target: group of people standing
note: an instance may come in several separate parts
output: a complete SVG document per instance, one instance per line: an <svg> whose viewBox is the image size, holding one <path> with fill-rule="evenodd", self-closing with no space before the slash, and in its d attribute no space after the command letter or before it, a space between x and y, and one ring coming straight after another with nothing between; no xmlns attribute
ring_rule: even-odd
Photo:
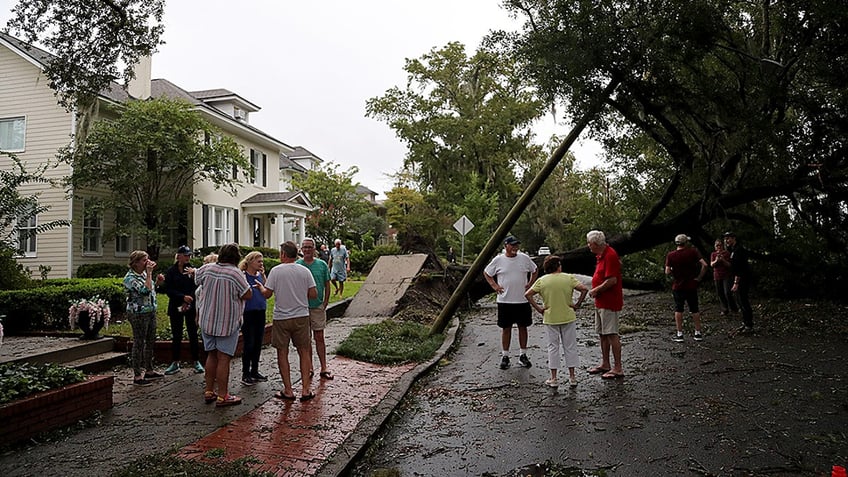
<svg viewBox="0 0 848 477"><path fill-rule="evenodd" d="M504 253L495 257L484 270L484 278L497 293L498 325L501 329L501 369L508 369L510 365L511 332L514 325L518 328L520 353L518 362L527 369L533 365L527 356L528 327L532 324L532 308L542 314L547 334L548 365L551 377L544 382L551 387L559 387L560 355L564 354L571 388L578 386L575 370L579 362L577 349L576 316L575 309L579 308L587 295L595 300L595 329L600 338L601 363L589 370L589 374L599 374L604 379L616 379L624 376L621 358L621 343L619 337L619 319L623 303L621 263L616 251L606 243L605 234L594 229L587 234L587 245L596 258L596 265L590 288L580 282L572 275L563 273L560 258L554 255L547 256L542 266L546 274L537 280L538 273L537 266L526 254L519 252L520 242L514 235L504 240ZM573 296L574 289L581 294L575 303ZM536 293L543 299L541 304L534 301Z"/></svg>
<svg viewBox="0 0 848 477"><path fill-rule="evenodd" d="M753 332L753 313L748 296L751 284L751 272L747 250L738 241L735 232L725 232L721 238L716 239L709 264L702 258L699 251L691 245L689 237L682 233L675 237L676 249L667 255L665 265L665 274L673 276L672 288L676 329L675 342L684 342L683 315L686 306L692 317L695 341L702 341L701 318L697 290L709 267L713 268L713 280L720 303L722 316L726 316L729 312L736 313L741 311L743 322L735 333L748 334Z"/></svg>
<svg viewBox="0 0 848 477"><path fill-rule="evenodd" d="M259 359L264 338L267 298L275 296L271 342L277 351L277 361L284 388L274 396L281 399L295 400L288 357L289 345L294 344L298 354L302 378L301 401L312 400L311 381L314 373L312 361L312 342L314 338L320 365L319 378L331 380L335 376L328 370L324 332L327 322L326 309L329 303L331 282L336 285L337 294L341 295L350 265L349 255L340 240L336 240L335 247L327 253L330 264L318 256L314 239L305 238L299 247L291 240L281 244L280 263L265 274L263 254L254 250L241 259L238 243L222 245L218 253L207 256L202 267L195 269L188 264L193 251L185 245L178 249L173 266L153 280L152 274L156 265L143 250L132 252L124 284L127 294L127 313L134 335L132 361L135 385L144 385L164 376L153 369L153 349L156 333L156 289L163 290L169 295L168 313L173 334L172 361L165 371L166 376L180 372L180 357L184 324L188 334L194 372L205 373L204 401L220 407L241 404L241 398L229 392L230 362L236 351L240 331L243 336L242 384L249 386L269 380L259 372ZM200 363L198 336L202 339L206 356L205 367Z"/></svg>
<svg viewBox="0 0 848 477"><path fill-rule="evenodd" d="M619 324L623 302L623 286L620 257L607 242L603 232L595 230L586 233L587 246L597 260L590 287L582 283L575 276L563 272L561 259L554 255L547 256L542 264L544 275L539 278L535 262L519 250L521 242L512 235L504 240L504 252L493 259L484 270L483 276L497 294L498 325L501 329L501 348L500 369L510 368L510 350L512 327L518 327L519 365L529 368L533 365L527 355L528 328L532 323L532 308L542 315L547 337L548 366L551 374L544 384L558 388L562 356L568 369L568 382L571 387L577 387L576 368L579 364L575 310L581 306L587 295L595 300L594 327L599 337L601 352L601 363L588 369L588 374L599 375L604 379L615 379L624 377ZM683 311L687 304L693 319L695 341L703 340L697 290L709 267L713 267L715 283L722 307L722 315L740 310L744 322L738 333L750 333L753 329L753 316L748 297L751 275L747 251L738 243L734 232L727 232L716 243L708 265L696 248L692 247L688 236L682 234L675 236L676 249L666 256L665 273L673 277L674 318L677 332L673 341L683 342ZM580 292L578 298L574 300L574 291ZM536 300L536 294L541 298L541 303Z"/></svg>

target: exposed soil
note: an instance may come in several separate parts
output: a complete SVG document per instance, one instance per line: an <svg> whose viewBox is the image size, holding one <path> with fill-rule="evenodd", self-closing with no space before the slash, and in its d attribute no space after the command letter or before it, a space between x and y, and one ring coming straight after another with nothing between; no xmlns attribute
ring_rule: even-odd
<svg viewBox="0 0 848 477"><path fill-rule="evenodd" d="M733 336L740 319L719 317L711 296L705 292L703 305L706 341L694 343L688 321L686 343L672 343L671 293L629 293L625 300L623 342L625 378L606 381L585 373L598 362L600 352L591 325L591 308L579 310L580 363L578 388L543 386L548 375L543 328L537 324L531 329L529 354L534 367L498 369L499 330L495 325L495 305L489 300L462 317L463 327L454 352L416 385L352 475L446 475L495 476L589 475L814 476L830 475L831 465L848 465L848 368L845 364L848 309L843 305L754 299L756 334Z"/></svg>

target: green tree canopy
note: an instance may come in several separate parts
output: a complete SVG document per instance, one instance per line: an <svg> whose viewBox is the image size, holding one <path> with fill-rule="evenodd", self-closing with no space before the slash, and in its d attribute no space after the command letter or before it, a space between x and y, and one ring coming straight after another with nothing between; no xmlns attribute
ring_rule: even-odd
<svg viewBox="0 0 848 477"><path fill-rule="evenodd" d="M74 171L68 181L75 195L105 189L109 192L100 199L104 206L125 212L122 232L131 232L145 239L148 253L155 258L171 224L185 219L188 209L193 201L193 185L202 182L209 182L235 196L240 181L233 178L233 170L241 170L243 175L251 174L252 170L240 146L205 120L188 103L164 99L129 102L116 120L102 120L95 124L83 147L78 150L66 149L62 154L63 159L72 163Z"/></svg>
<svg viewBox="0 0 848 477"><path fill-rule="evenodd" d="M607 235L620 235L619 253L626 254L667 242L679 232L709 241L723 228L735 228L751 241L763 239L763 246L782 237L776 218L802 222L822 236L832 251L844 251L848 242L848 181L848 86L846 82L848 42L848 5L839 0L789 2L725 0L655 0L635 2L620 0L508 0L507 7L527 19L524 30L509 39L543 97L559 99L570 117L581 115L609 81L621 81L614 93L605 99L606 108L592 125L595 136L602 140L617 170L611 178L624 199L640 210L635 223L624 222Z"/></svg>
<svg viewBox="0 0 848 477"><path fill-rule="evenodd" d="M353 176L358 172L358 168L353 166L344 171L339 171L339 165L331 162L320 169L309 170L305 175L295 176L292 180L293 187L306 193L316 209L307 216L307 233L321 243L330 244L337 238L345 237L352 229L352 225L357 218L369 212L371 206L363 197L356 193L357 182L353 182Z"/></svg>
<svg viewBox="0 0 848 477"><path fill-rule="evenodd" d="M532 137L530 126L542 113L542 104L531 89L520 80L514 60L497 52L482 48L469 58L462 43L453 42L440 49L433 49L419 59L407 59L404 70L409 74L406 89L395 87L382 96L370 99L366 105L367 115L386 122L409 148L403 165L420 191L438 196L440 204L459 204L464 201L472 176L479 177L476 183L486 193L497 194L504 213L519 192L515 173L516 167L527 159Z"/></svg>
<svg viewBox="0 0 848 477"><path fill-rule="evenodd" d="M110 82L122 77L126 81L133 78L133 68L142 57L152 54L161 42L160 38L164 28L161 24L165 0L25 0L18 3L13 10L13 16L7 24L11 31L22 33L25 40L31 43L43 45L56 56L47 65L44 72L51 88L55 90L62 105L69 109L78 108L85 110L93 104L97 94L110 86Z"/></svg>
<svg viewBox="0 0 848 477"><path fill-rule="evenodd" d="M445 216L439 212L431 200L435 196L423 194L413 188L402 186L396 186L386 194L387 219L391 227L397 230L399 244L402 250L409 251L417 251L432 250L438 235L446 226L447 220Z"/></svg>

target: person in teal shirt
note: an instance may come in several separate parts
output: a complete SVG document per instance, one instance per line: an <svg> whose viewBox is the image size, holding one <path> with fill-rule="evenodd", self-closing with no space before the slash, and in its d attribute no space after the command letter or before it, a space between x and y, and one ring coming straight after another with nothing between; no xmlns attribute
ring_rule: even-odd
<svg viewBox="0 0 848 477"><path fill-rule="evenodd" d="M334 375L327 368L326 348L324 332L327 322L326 309L328 305L330 294L330 273L328 265L325 261L315 256L316 252L315 241L311 238L304 238L301 244L301 250L303 257L295 262L304 266L310 270L316 284L317 298L309 300L310 324L321 368L319 375L321 379L333 379Z"/></svg>
<svg viewBox="0 0 848 477"><path fill-rule="evenodd" d="M545 275L535 281L525 295L532 307L542 315L548 338L548 358L550 378L544 383L552 387L558 387L558 369L560 365L560 352L564 351L566 365L569 370L569 380L571 388L578 386L574 370L579 363L576 329L576 308L580 307L588 291L587 287L570 274L563 273L560 257L551 254L544 260L543 267ZM573 290L581 291L577 303L573 302ZM532 298L537 294L544 300L542 306Z"/></svg>

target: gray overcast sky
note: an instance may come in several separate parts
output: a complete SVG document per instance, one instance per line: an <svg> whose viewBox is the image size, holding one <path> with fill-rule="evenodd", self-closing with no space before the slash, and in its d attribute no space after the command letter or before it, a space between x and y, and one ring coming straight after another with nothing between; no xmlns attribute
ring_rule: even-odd
<svg viewBox="0 0 848 477"><path fill-rule="evenodd" d="M171 0L166 2L164 42L152 59L153 78L164 78L189 91L225 87L263 108L249 117L252 124L291 146L303 146L326 161L340 164L343 171L355 164L360 170L354 179L383 196L393 183L386 175L399 170L406 150L387 124L365 117L365 102L394 86L405 86L404 58L417 58L431 49L455 40L464 43L470 55L490 29L516 30L522 22L510 18L498 0L438 0L418 1L377 0L328 0L307 2L284 0ZM537 127L537 141L545 142L552 133L564 135L569 129L549 118ZM576 151L580 164L594 163L596 147L588 146ZM0 24L5 24L15 0L0 0Z"/></svg>

